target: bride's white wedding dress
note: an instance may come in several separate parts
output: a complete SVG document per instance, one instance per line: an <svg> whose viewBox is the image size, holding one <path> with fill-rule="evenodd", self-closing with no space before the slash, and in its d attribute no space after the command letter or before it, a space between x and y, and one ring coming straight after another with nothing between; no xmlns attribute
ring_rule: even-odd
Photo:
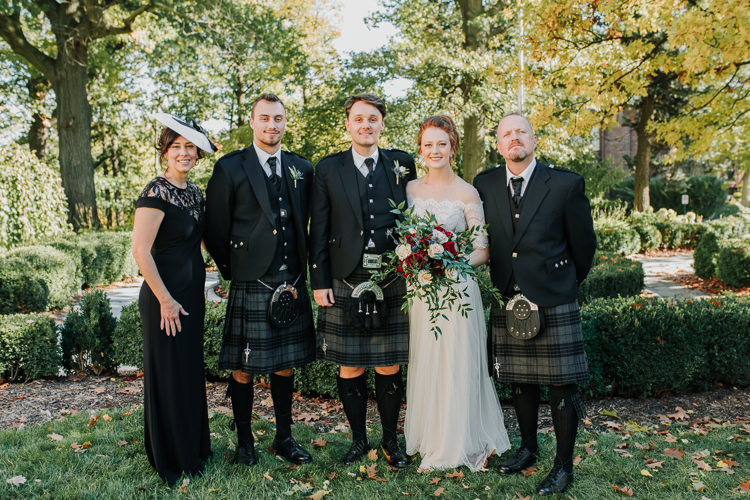
<svg viewBox="0 0 750 500"><path fill-rule="evenodd" d="M409 311L410 339L405 426L407 453L411 455L418 453L422 456L421 468L430 469L452 468L464 465L474 471L481 469L492 453L501 454L510 447L499 400L487 369L487 333L479 287L475 279L471 277L454 286L467 287L467 300L472 309L465 318L456 310L444 310L447 319L440 318L436 321L442 332L436 340L431 328L430 315L426 302L415 299ZM482 205L455 200L441 200L413 198L408 200L419 216L429 212L435 216L439 224L452 231L463 231L469 226L485 224ZM487 236L480 236L474 243L475 247L488 247Z"/></svg>

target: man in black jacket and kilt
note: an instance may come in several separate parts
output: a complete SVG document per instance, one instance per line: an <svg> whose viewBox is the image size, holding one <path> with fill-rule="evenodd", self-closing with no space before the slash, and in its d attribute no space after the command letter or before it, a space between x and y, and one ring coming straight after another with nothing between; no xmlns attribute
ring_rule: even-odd
<svg viewBox="0 0 750 500"><path fill-rule="evenodd" d="M573 171L544 164L533 158L537 140L528 119L512 112L501 120L498 127L497 148L506 161L506 166L491 169L479 174L473 182L483 200L486 220L489 225L491 276L494 286L504 294L506 306L493 305L491 312L491 332L494 348L492 363L501 380L512 385L513 401L521 435L521 448L500 466L500 473L518 473L534 464L538 456L537 427L540 385L548 385L551 410L556 439L556 456L552 470L537 488L537 494L546 495L564 491L573 479L573 451L579 421L585 415L577 384L588 379L588 366L583 341L577 295L578 285L586 276L591 266L596 244L589 202L585 194L583 177ZM541 328L534 329L535 318L540 318Z"/></svg>
<svg viewBox="0 0 750 500"><path fill-rule="evenodd" d="M318 314L318 358L339 364L337 382L339 395L352 430L352 444L342 461L348 466L363 457L371 447L366 433L367 389L365 367L375 367L376 396L383 430L381 448L392 467L407 467L408 461L398 442L396 432L403 391L403 383L399 365L408 362L408 317L401 309L405 291L405 281L394 276L376 284L383 294L379 301L368 283L371 271L381 269L381 255L395 246L387 231L395 227L396 216L390 212L389 200L405 202L405 186L416 174L412 157L403 151L378 148L379 136L384 127L386 107L381 99L371 94L357 94L347 99L345 124L352 141L352 148L323 158L317 165L313 187L310 232L310 275L316 303L320 306Z"/></svg>
<svg viewBox="0 0 750 500"><path fill-rule="evenodd" d="M293 369L313 361L315 353L311 304L306 285L307 239L310 192L313 180L312 164L304 158L280 149L286 122L285 106L275 94L262 94L253 102L250 123L254 133L252 146L225 155L217 162L206 190L207 227L204 240L223 277L231 280L222 347L219 357L219 368L232 370L228 391L231 398L238 439L236 462L252 468L257 462L251 428L253 397L253 374L270 374L270 385L276 420L276 433L272 447L277 454L296 464L311 462L311 457L291 436L293 383Z"/></svg>

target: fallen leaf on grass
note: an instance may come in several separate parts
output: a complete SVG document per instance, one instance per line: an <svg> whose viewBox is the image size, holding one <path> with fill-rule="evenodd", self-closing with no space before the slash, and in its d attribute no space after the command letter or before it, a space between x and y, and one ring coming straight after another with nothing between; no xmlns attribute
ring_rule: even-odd
<svg viewBox="0 0 750 500"><path fill-rule="evenodd" d="M700 481L691 481L691 488L697 491L704 491L706 487L705 484Z"/></svg>
<svg viewBox="0 0 750 500"><path fill-rule="evenodd" d="M712 467L704 461L693 458L693 462L697 465L698 469L702 470L711 471Z"/></svg>
<svg viewBox="0 0 750 500"><path fill-rule="evenodd" d="M378 457L378 454L377 449L372 448L368 453L368 459L371 461L377 461Z"/></svg>
<svg viewBox="0 0 750 500"><path fill-rule="evenodd" d="M589 456L592 456L596 454L597 452L597 451L589 447L585 447L585 450Z"/></svg>
<svg viewBox="0 0 750 500"><path fill-rule="evenodd" d="M432 484L437 485L442 479L443 478L437 477L433 477L430 482Z"/></svg>
<svg viewBox="0 0 750 500"><path fill-rule="evenodd" d="M515 500L530 500L530 496L523 496L519 493L517 491L516 494L517 496Z"/></svg>
<svg viewBox="0 0 750 500"><path fill-rule="evenodd" d="M675 443L677 442L677 438L672 435L668 433L665 438L665 442L670 443Z"/></svg>
<svg viewBox="0 0 750 500"><path fill-rule="evenodd" d="M124 446L128 444L128 442L124 440L118 440L117 443L118 446Z"/></svg>
<svg viewBox="0 0 750 500"><path fill-rule="evenodd" d="M664 460L660 461L659 461L652 459L648 459L646 465L647 467L655 469L659 469L663 467Z"/></svg>
<svg viewBox="0 0 750 500"><path fill-rule="evenodd" d="M18 475L6 480L6 483L11 485L14 486L18 486L24 484L27 480L24 476Z"/></svg>
<svg viewBox="0 0 750 500"><path fill-rule="evenodd" d="M581 455L577 455L574 459L573 461L573 465L576 466L580 464L582 460L582 459Z"/></svg>
<svg viewBox="0 0 750 500"><path fill-rule="evenodd" d="M91 416L90 421L87 426L89 428L93 427L100 417L98 414L96 417L92 417Z"/></svg>
<svg viewBox="0 0 750 500"><path fill-rule="evenodd" d="M319 490L314 493L306 498L314 500L320 500L325 496L330 493L332 493L328 490Z"/></svg>
<svg viewBox="0 0 750 500"><path fill-rule="evenodd" d="M326 446L327 442L325 439L319 437L319 438L316 439L312 441L312 445L316 447L322 447Z"/></svg>
<svg viewBox="0 0 750 500"><path fill-rule="evenodd" d="M528 468L521 471L521 472L524 477L529 477L535 472L539 469L535 467L530 467Z"/></svg>
<svg viewBox="0 0 750 500"><path fill-rule="evenodd" d="M655 447L652 442L647 445L640 445L642 444L636 442L634 445L637 448L641 450L646 450L646 451L655 449Z"/></svg>
<svg viewBox="0 0 750 500"><path fill-rule="evenodd" d="M102 416L102 419L107 422L108 422L112 421L112 417L111 417L107 414L106 414Z"/></svg>
<svg viewBox="0 0 750 500"><path fill-rule="evenodd" d="M436 489L433 494L435 496L439 496L443 494L445 490L443 487L440 487Z"/></svg>
<svg viewBox="0 0 750 500"><path fill-rule="evenodd" d="M127 411L123 412L121 416L123 417L134 414L133 413L132 410L125 410Z"/></svg>
<svg viewBox="0 0 750 500"><path fill-rule="evenodd" d="M724 459L719 461L718 461L716 465L719 468L730 468L735 466L739 464L735 461L731 459Z"/></svg>
<svg viewBox="0 0 750 500"><path fill-rule="evenodd" d="M738 486L737 490L745 493L750 493L750 479L748 479L744 481L740 481L740 485Z"/></svg>
<svg viewBox="0 0 750 500"><path fill-rule="evenodd" d="M674 448L668 448L663 451L665 455L682 460L683 458L684 453L682 450Z"/></svg>
<svg viewBox="0 0 750 500"><path fill-rule="evenodd" d="M647 470L644 469L640 471L640 473L641 475L647 477L653 477L653 475Z"/></svg>
<svg viewBox="0 0 750 500"><path fill-rule="evenodd" d="M445 477L448 478L455 478L457 483L458 482L465 477L464 476L463 472L454 469L452 473L446 473Z"/></svg>
<svg viewBox="0 0 750 500"><path fill-rule="evenodd" d="M631 497L633 496L633 489L626 486L621 487L616 485L612 485L612 488L617 491L623 493L628 496Z"/></svg>
<svg viewBox="0 0 750 500"><path fill-rule="evenodd" d="M677 407L675 411L675 413L667 414L667 417L677 420L686 420L688 417L688 413L681 407Z"/></svg>
<svg viewBox="0 0 750 500"><path fill-rule="evenodd" d="M263 477L266 479L270 481L273 481L273 478L267 473L269 472L264 472Z"/></svg>
<svg viewBox="0 0 750 500"><path fill-rule="evenodd" d="M64 439L63 436L60 435L55 433L52 433L45 436L55 441L60 441Z"/></svg>
<svg viewBox="0 0 750 500"><path fill-rule="evenodd" d="M327 474L326 477L329 480L333 480L336 476L336 472L331 472Z"/></svg>

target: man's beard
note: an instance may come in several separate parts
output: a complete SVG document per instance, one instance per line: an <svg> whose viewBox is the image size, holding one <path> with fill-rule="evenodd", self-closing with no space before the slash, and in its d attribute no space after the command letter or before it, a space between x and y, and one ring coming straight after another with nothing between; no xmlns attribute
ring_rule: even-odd
<svg viewBox="0 0 750 500"><path fill-rule="evenodd" d="M517 162L525 160L529 155L525 150L523 150L517 153L512 153L508 156L512 161Z"/></svg>

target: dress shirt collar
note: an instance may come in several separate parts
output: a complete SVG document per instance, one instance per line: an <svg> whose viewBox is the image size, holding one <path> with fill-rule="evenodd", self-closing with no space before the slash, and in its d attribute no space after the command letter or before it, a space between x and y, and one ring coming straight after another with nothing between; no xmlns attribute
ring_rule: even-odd
<svg viewBox="0 0 750 500"><path fill-rule="evenodd" d="M253 146L255 150L258 160L264 171L266 176L271 176L271 171L268 165L268 158L272 157L276 157L276 174L281 176L281 148L279 148L274 154L270 154L266 152L259 147L253 141Z"/></svg>
<svg viewBox="0 0 750 500"><path fill-rule="evenodd" d="M378 162L379 154L379 150L377 147L374 153L370 156L366 157L361 155L352 147L351 150L355 167L365 176L367 176L369 172L364 162L366 158L373 158L374 161L373 170L376 168Z"/></svg>
<svg viewBox="0 0 750 500"><path fill-rule="evenodd" d="M537 163L534 157L531 162L524 170L520 175L514 175L506 165L506 186L511 186L511 179L514 177L522 177L524 181L522 185L521 196L524 194L528 185Z"/></svg>

